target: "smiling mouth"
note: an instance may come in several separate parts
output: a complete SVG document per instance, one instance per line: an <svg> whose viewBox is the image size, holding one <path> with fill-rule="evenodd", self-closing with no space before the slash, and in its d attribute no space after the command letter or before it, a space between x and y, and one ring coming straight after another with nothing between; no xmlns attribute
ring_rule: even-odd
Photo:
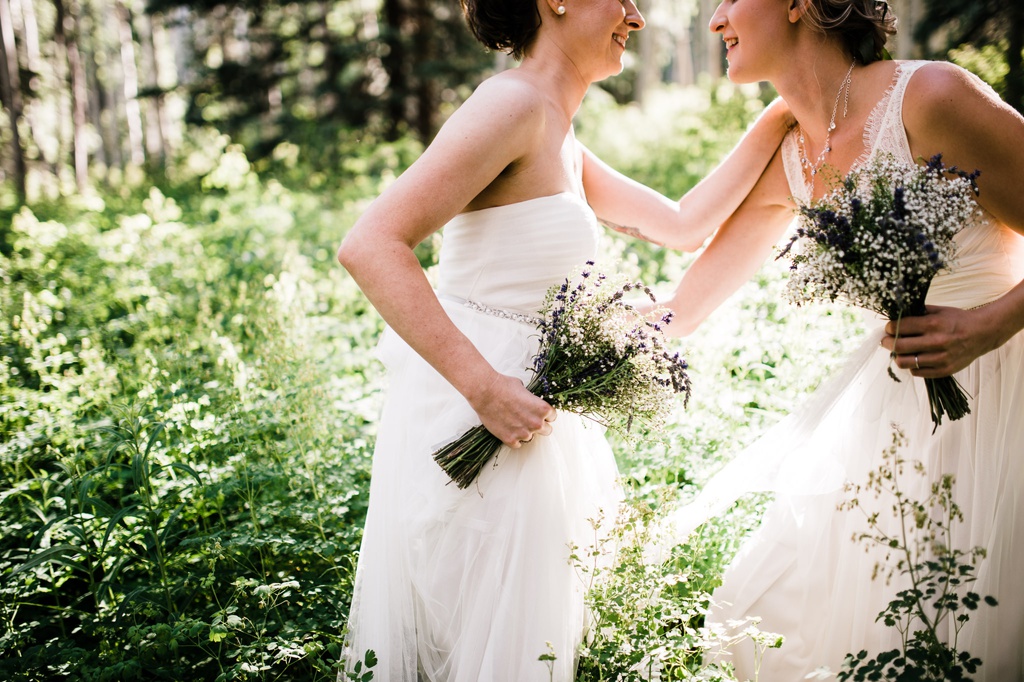
<svg viewBox="0 0 1024 682"><path fill-rule="evenodd" d="M738 39L732 38L730 39L724 39L724 42L728 50L729 49L730 49L738 44Z"/></svg>
<svg viewBox="0 0 1024 682"><path fill-rule="evenodd" d="M613 34L613 41L620 45L624 50L626 46L626 37L619 34Z"/></svg>

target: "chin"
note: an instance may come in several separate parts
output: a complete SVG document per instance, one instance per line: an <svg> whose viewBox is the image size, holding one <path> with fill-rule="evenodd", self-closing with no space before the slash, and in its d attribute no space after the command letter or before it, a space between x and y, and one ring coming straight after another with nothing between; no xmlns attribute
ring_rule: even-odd
<svg viewBox="0 0 1024 682"><path fill-rule="evenodd" d="M762 79L753 77L749 74L745 74L742 70L737 68L730 64L727 69L726 74L730 82L737 84L743 84L760 82Z"/></svg>

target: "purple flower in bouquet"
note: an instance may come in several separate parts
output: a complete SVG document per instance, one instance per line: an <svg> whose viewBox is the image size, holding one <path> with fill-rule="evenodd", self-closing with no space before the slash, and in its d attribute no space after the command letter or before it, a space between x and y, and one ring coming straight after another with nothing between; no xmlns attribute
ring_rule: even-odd
<svg viewBox="0 0 1024 682"><path fill-rule="evenodd" d="M975 221L980 213L976 202L978 170L970 174L944 165L939 154L923 166L901 163L890 155L882 155L847 176L823 198L798 208L801 224L779 257L788 256L792 263L787 295L797 305L811 301L838 300L870 310L897 322L904 317L925 314L925 297L935 273L954 264L956 255L955 234ZM954 421L971 412L966 395L953 376L936 379L925 379L933 423L937 429L945 415ZM899 381L890 366L889 375Z"/></svg>
<svg viewBox="0 0 1024 682"><path fill-rule="evenodd" d="M533 378L526 388L557 409L577 413L629 436L634 421L640 421L653 428L660 426L671 412L674 396L682 393L687 404L691 388L685 360L667 348L661 326L671 319L670 312L654 323L624 299L632 292L642 291L654 302L654 297L645 285L618 277L592 272L593 262L588 260L586 269L549 289L538 330L540 337L539 349L533 360ZM480 424L433 453L433 457L461 489L467 487L503 444Z"/></svg>

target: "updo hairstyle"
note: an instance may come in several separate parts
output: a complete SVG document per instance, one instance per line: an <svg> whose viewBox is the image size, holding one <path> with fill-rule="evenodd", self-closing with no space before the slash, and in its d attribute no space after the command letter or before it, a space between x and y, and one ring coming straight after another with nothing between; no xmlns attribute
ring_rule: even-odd
<svg viewBox="0 0 1024 682"><path fill-rule="evenodd" d="M891 12L886 0L807 0L807 10L804 15L804 21L817 30L839 38L848 52L864 65L887 57L885 47L888 37L896 32L896 18Z"/></svg>
<svg viewBox="0 0 1024 682"><path fill-rule="evenodd" d="M525 51L532 42L541 23L540 15L535 0L460 0L463 12L469 27L476 38L488 48L509 53L517 60L522 59Z"/></svg>

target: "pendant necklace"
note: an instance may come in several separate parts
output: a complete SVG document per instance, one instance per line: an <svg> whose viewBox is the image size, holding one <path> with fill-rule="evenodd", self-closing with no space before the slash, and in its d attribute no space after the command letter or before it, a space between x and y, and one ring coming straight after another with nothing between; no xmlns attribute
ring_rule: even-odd
<svg viewBox="0 0 1024 682"><path fill-rule="evenodd" d="M842 98L844 103L843 119L847 118L850 89L852 81L851 76L856 60L853 60L844 78L841 82L835 100L825 138L824 144L820 153L813 164L806 155L806 146L802 127L800 127L798 139L800 150L802 167L809 171L811 178L811 184L813 189L814 178L824 162L826 156L831 150L831 135L836 126L836 119L839 103Z"/></svg>

